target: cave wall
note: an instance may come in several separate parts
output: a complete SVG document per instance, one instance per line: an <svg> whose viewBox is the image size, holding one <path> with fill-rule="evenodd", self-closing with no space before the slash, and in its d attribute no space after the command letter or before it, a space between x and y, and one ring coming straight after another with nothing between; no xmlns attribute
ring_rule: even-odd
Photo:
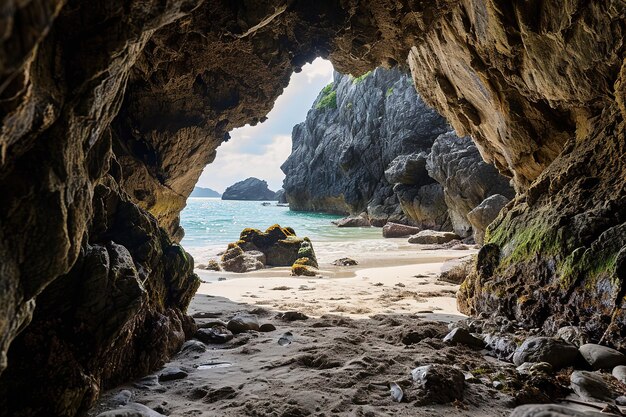
<svg viewBox="0 0 626 417"><path fill-rule="evenodd" d="M238 1L4 0L0 22L0 304L0 415L76 415L93 403L100 389L158 366L194 326L183 314L198 282L192 271L193 261L176 243L182 236L177 217L200 172L233 127L262 121L294 72L318 56L330 58L338 71L357 75L381 65L409 65L420 95L450 121L459 135L472 134L484 158L514 179L519 195L491 227L475 274L465 287L459 303L466 312L501 310L532 326L541 320L549 330L564 322L589 319L593 335L621 348L623 327L624 240L624 153L626 4L621 0L511 0L357 1ZM116 320L103 321L103 312L116 311ZM84 343L81 335L95 338L93 343Z"/></svg>

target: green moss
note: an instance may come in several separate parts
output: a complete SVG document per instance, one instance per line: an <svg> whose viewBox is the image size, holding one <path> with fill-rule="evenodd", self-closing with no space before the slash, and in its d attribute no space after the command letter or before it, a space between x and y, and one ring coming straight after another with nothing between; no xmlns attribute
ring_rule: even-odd
<svg viewBox="0 0 626 417"><path fill-rule="evenodd" d="M334 85L332 82L326 86L322 90L322 96L316 105L316 109L321 110L334 109L338 108L337 107L336 91L333 90Z"/></svg>
<svg viewBox="0 0 626 417"><path fill-rule="evenodd" d="M347 109L351 109L353 107L353 103L352 102L348 102L346 105L346 106Z"/></svg>
<svg viewBox="0 0 626 417"><path fill-rule="evenodd" d="M386 97L388 97L392 95L394 90L393 91L393 87L389 87L391 88L388 88L386 93Z"/></svg>
<svg viewBox="0 0 626 417"><path fill-rule="evenodd" d="M371 70L367 72L358 77L357 77L352 80L353 84L357 84L362 82L364 80L370 75L371 75L372 71Z"/></svg>
<svg viewBox="0 0 626 417"><path fill-rule="evenodd" d="M294 263L291 269L292 275L297 276L315 276L316 272L310 269L308 266L300 264Z"/></svg>
<svg viewBox="0 0 626 417"><path fill-rule="evenodd" d="M337 109L336 93L337 92L333 91L331 93L325 96L317 103L316 108L316 109L320 110Z"/></svg>

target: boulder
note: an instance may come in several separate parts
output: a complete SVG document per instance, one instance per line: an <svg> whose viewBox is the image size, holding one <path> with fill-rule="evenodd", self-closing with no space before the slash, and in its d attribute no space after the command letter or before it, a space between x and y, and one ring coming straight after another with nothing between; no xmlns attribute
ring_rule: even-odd
<svg viewBox="0 0 626 417"><path fill-rule="evenodd" d="M623 384L626 384L626 365L620 365L613 368L612 373L613 377L615 378Z"/></svg>
<svg viewBox="0 0 626 417"><path fill-rule="evenodd" d="M367 213L362 213L357 216L349 216L333 222L338 227L370 227L371 225L369 218Z"/></svg>
<svg viewBox="0 0 626 417"><path fill-rule="evenodd" d="M317 263L306 257L302 257L297 259L294 263L291 268L291 274L294 276L317 276L316 267Z"/></svg>
<svg viewBox="0 0 626 417"><path fill-rule="evenodd" d="M459 327L454 329L447 334L443 339L444 343L455 344L461 344L481 349L485 347L485 343L483 340L476 337L471 334L467 329Z"/></svg>
<svg viewBox="0 0 626 417"><path fill-rule="evenodd" d="M587 401L611 401L613 397L611 390L600 374L593 372L579 370L571 373L570 380L572 390L584 400Z"/></svg>
<svg viewBox="0 0 626 417"><path fill-rule="evenodd" d="M525 340L515 351L513 357L513 361L516 366L522 365L525 362L547 362L556 370L572 365L578 356L578 349L573 345L559 338L543 337L531 337Z"/></svg>
<svg viewBox="0 0 626 417"><path fill-rule="evenodd" d="M244 333L251 330L255 331L259 331L260 328L257 316L252 314L246 313L238 313L232 318L228 321L227 325L227 329L234 334Z"/></svg>
<svg viewBox="0 0 626 417"><path fill-rule="evenodd" d="M452 283L457 285L461 284L474 269L476 259L475 256L469 256L444 262L442 266L442 271L437 280Z"/></svg>
<svg viewBox="0 0 626 417"><path fill-rule="evenodd" d="M221 197L222 200L250 200L254 201L271 200L275 200L276 193L268 188L267 182L253 177L251 177L227 187Z"/></svg>
<svg viewBox="0 0 626 417"><path fill-rule="evenodd" d="M474 239L478 244L483 244L485 232L488 226L498 215L500 211L510 200L506 197L500 194L495 194L486 198L476 207L467 213L467 218L472 227Z"/></svg>
<svg viewBox="0 0 626 417"><path fill-rule="evenodd" d="M589 337L584 330L577 326L565 326L558 329L556 336L576 346L580 346L588 342Z"/></svg>
<svg viewBox="0 0 626 417"><path fill-rule="evenodd" d="M210 328L203 328L198 330L194 336L197 339L204 343L211 344L222 344L227 342L233 339L233 333L224 326L217 325Z"/></svg>
<svg viewBox="0 0 626 417"><path fill-rule="evenodd" d="M595 370L606 369L612 369L617 366L626 364L626 356L617 350L601 345L588 343L580 346L579 351L581 355L590 367Z"/></svg>
<svg viewBox="0 0 626 417"><path fill-rule="evenodd" d="M382 233L384 238L396 238L405 237L419 233L422 230L418 227L401 224L391 222L387 222L383 227Z"/></svg>
<svg viewBox="0 0 626 417"><path fill-rule="evenodd" d="M418 402L421 404L429 404L434 403L443 404L462 399L465 386L465 378L463 373L459 370L449 365L437 364L432 364L418 367L412 370L411 375L415 386L419 389Z"/></svg>
<svg viewBox="0 0 626 417"><path fill-rule="evenodd" d="M332 264L336 266L355 266L359 263L355 260L347 257L345 258L336 259Z"/></svg>
<svg viewBox="0 0 626 417"><path fill-rule="evenodd" d="M188 377L188 373L180 368L176 367L167 367L159 372L159 382L164 382L181 379Z"/></svg>
<svg viewBox="0 0 626 417"><path fill-rule="evenodd" d="M242 273L262 269L265 267L264 263L259 260L258 251L248 251L244 252L237 244L230 244L226 252L222 255L221 262L221 266L224 271Z"/></svg>
<svg viewBox="0 0 626 417"><path fill-rule="evenodd" d="M408 240L409 243L418 244L444 244L453 240L459 239L459 237L456 233L430 230L423 230L416 234L411 236Z"/></svg>

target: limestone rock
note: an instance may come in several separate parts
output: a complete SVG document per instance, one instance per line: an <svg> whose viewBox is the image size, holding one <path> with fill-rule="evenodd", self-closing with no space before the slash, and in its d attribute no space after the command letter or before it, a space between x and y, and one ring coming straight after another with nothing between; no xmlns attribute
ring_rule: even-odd
<svg viewBox="0 0 626 417"><path fill-rule="evenodd" d="M525 340L516 350L513 356L513 362L517 367L525 362L546 362L553 366L557 370L573 364L578 355L578 350L575 346L560 339L548 337L531 337Z"/></svg>
<svg viewBox="0 0 626 417"><path fill-rule="evenodd" d="M626 356L617 350L605 346L588 343L579 347L579 351L581 355L593 370L606 369L612 369L617 366L626 364Z"/></svg>
<svg viewBox="0 0 626 417"><path fill-rule="evenodd" d="M448 232L442 232L431 230L424 230L410 237L408 240L409 243L418 244L443 244L459 238L459 236L454 233Z"/></svg>
<svg viewBox="0 0 626 417"><path fill-rule="evenodd" d="M221 197L222 200L251 200L255 201L270 200L275 200L276 193L268 188L267 182L253 177L251 177L227 187Z"/></svg>
<svg viewBox="0 0 626 417"><path fill-rule="evenodd" d="M387 222L383 227L382 233L384 238L394 238L407 237L411 235L416 234L422 230L420 228L401 224L391 222Z"/></svg>
<svg viewBox="0 0 626 417"><path fill-rule="evenodd" d="M479 244L482 244L484 240L484 235L488 225L495 219L501 210L510 200L506 197L500 194L495 194L486 198L478 205L468 212L466 216L472 228L475 241Z"/></svg>

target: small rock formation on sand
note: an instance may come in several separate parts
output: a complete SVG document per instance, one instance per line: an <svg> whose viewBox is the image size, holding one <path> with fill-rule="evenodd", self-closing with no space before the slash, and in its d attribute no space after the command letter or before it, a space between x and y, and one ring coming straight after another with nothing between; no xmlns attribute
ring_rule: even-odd
<svg viewBox="0 0 626 417"><path fill-rule="evenodd" d="M266 181L257 178L251 177L236 183L228 187L221 196L222 200L250 200L254 201L271 200L276 200L276 193L270 190Z"/></svg>
<svg viewBox="0 0 626 417"><path fill-rule="evenodd" d="M418 244L444 244L459 239L459 236L454 233L450 232L445 232L430 230L423 230L412 236L408 240L409 243Z"/></svg>
<svg viewBox="0 0 626 417"><path fill-rule="evenodd" d="M284 228L279 225L273 225L263 232L257 229L247 228L242 231L238 241L229 244L221 259L221 266L225 271L241 273L261 269L267 266L292 266L292 274L297 275L315 276L315 270L318 266L316 256L311 242L308 237L301 238L296 236L295 231L289 227Z"/></svg>
<svg viewBox="0 0 626 417"><path fill-rule="evenodd" d="M383 227L382 231L383 237L388 238L394 238L407 237L418 233L422 230L417 227L401 224L391 222L387 222Z"/></svg>

